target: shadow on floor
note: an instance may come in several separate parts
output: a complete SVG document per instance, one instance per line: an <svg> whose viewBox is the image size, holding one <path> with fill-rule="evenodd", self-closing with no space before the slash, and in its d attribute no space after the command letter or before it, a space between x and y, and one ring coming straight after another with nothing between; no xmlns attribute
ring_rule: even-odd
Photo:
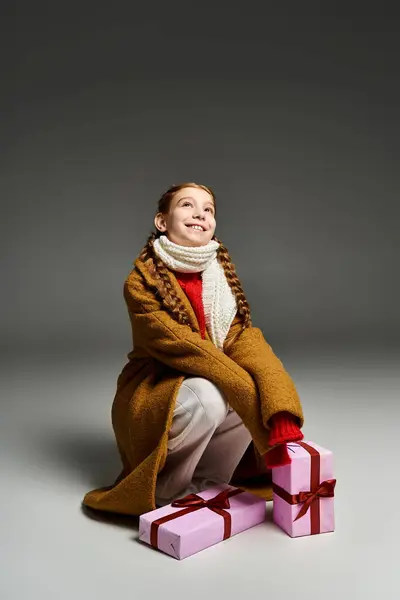
<svg viewBox="0 0 400 600"><path fill-rule="evenodd" d="M97 511L85 506L82 503L81 509L82 514L93 520L107 524L109 524L120 527L131 529L137 532L139 528L139 517L135 516L122 515L118 514L101 511ZM137 539L137 536L131 539Z"/></svg>
<svg viewBox="0 0 400 600"><path fill-rule="evenodd" d="M85 482L89 489L111 485L115 481L121 470L121 463L114 438L110 435L105 435L94 431L70 430L59 432L41 432L40 441L37 440L35 446L40 446L39 450L46 462L56 466L63 471L68 470Z"/></svg>
<svg viewBox="0 0 400 600"><path fill-rule="evenodd" d="M120 473L121 469L121 463L113 434L109 435L93 431L73 429L55 432L41 432L40 438L35 440L34 445L30 450L36 454L40 454L41 465L46 464L57 472L57 478L64 473L66 479L78 479L85 484L85 493L93 489L112 485ZM89 518L106 523L132 529L138 529L139 517L94 510L81 504L81 512Z"/></svg>

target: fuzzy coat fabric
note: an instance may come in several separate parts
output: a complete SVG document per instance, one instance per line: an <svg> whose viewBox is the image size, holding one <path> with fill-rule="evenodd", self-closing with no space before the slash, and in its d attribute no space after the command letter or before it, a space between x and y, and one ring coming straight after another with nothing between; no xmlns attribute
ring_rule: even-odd
<svg viewBox="0 0 400 600"><path fill-rule="evenodd" d="M218 386L231 406L239 415L250 432L253 440L238 466L230 483L267 499L272 500L271 474L266 468L262 457L270 448L268 443L269 419L279 411L287 411L297 418L301 428L304 421L301 403L293 381L281 362L265 339L260 329L256 327L247 328L225 353L214 345L207 331L205 339L201 337L199 324L191 303L179 284L173 272L169 270L169 277L190 318L194 331L187 326L177 323L164 308L156 292L155 281L148 268L150 260L145 263L136 258L133 269L124 282L124 297L127 305L132 331L133 350L128 354L128 362L119 374L112 409L112 423L123 469L113 485L89 491L83 499L83 504L93 509L131 515L139 515L155 509L155 491L158 474L164 466L167 454L168 431L171 427L176 396L185 376L200 376L208 379ZM228 334L227 340L240 328L240 319L235 317Z"/></svg>

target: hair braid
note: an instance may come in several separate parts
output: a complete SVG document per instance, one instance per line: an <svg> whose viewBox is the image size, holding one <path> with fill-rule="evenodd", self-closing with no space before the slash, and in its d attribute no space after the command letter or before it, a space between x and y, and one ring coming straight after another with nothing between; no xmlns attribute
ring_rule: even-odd
<svg viewBox="0 0 400 600"><path fill-rule="evenodd" d="M165 307L171 315L178 323L183 324L190 325L190 320L185 308L175 291L174 287L171 283L169 276L169 271L165 264L156 254L153 247L154 240L160 236L160 233L152 233L149 237L145 246L139 256L140 260L145 261L149 260L148 268L157 281L156 293L160 296Z"/></svg>
<svg viewBox="0 0 400 600"><path fill-rule="evenodd" d="M245 295L241 284L236 272L236 270L228 251L224 244L215 235L213 239L218 242L220 246L217 251L217 257L224 270L225 276L230 287L236 299L238 312L242 320L242 326L238 335L247 328L252 326L251 314L250 307ZM236 337L232 339L232 343Z"/></svg>

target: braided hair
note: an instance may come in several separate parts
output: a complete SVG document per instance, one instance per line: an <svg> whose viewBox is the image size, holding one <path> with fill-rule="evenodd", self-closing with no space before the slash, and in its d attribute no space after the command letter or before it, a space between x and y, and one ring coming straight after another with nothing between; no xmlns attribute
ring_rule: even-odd
<svg viewBox="0 0 400 600"><path fill-rule="evenodd" d="M157 283L156 292L160 297L165 308L178 323L190 325L188 315L183 304L177 295L168 275L169 269L162 260L154 251L153 244L155 239L159 238L163 233L157 229L157 233L152 232L138 258L144 262L149 261L148 266ZM250 308L228 251L219 239L214 235L212 239L220 244L217 250L217 259L222 266L228 283L236 299L238 314L242 322L242 326L237 335L252 325L250 312ZM209 187L192 182L174 185L164 192L158 202L158 213L168 214L171 201L175 193L184 188L191 187L202 189L209 193L213 199L215 212L216 215L216 202L215 195ZM236 336L225 345L224 350L232 344Z"/></svg>

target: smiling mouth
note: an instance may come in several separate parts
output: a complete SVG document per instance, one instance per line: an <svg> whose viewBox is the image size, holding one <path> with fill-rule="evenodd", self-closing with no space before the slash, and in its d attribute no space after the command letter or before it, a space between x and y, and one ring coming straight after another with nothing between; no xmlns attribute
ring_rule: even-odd
<svg viewBox="0 0 400 600"><path fill-rule="evenodd" d="M186 227L187 227L194 230L195 231L204 232L205 230L200 226L186 225Z"/></svg>

